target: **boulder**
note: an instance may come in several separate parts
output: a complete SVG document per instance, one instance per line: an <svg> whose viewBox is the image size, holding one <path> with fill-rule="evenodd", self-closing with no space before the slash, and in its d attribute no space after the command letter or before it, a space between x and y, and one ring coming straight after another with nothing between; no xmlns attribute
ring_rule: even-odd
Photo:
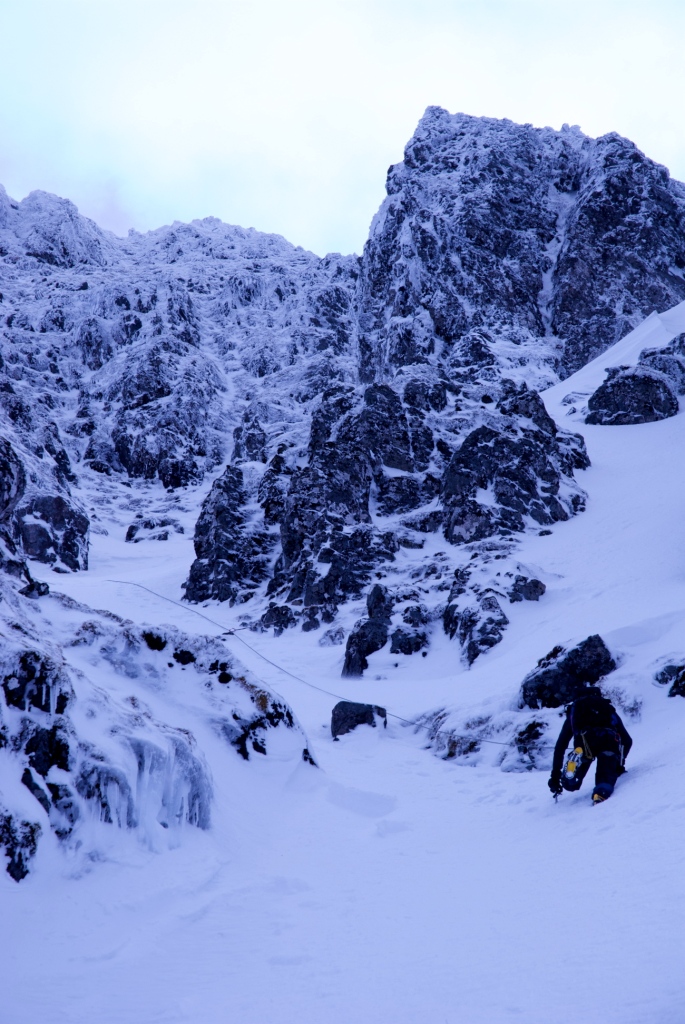
<svg viewBox="0 0 685 1024"><path fill-rule="evenodd" d="M49 594L49 585L44 582L31 579L31 582L19 590L19 593L23 596L36 600L41 597L45 596Z"/></svg>
<svg viewBox="0 0 685 1024"><path fill-rule="evenodd" d="M610 369L608 379L593 393L588 402L589 413L585 422L589 424L614 425L629 425L657 421L676 415L679 407L676 393L671 379L662 373L647 366L638 366L630 368Z"/></svg>
<svg viewBox="0 0 685 1024"><path fill-rule="evenodd" d="M387 728L387 714L385 708L369 704L341 701L333 708L331 722L331 732L334 739L351 731L360 725L367 724L374 728L377 726L376 717L383 721L383 728Z"/></svg>
<svg viewBox="0 0 685 1024"><path fill-rule="evenodd" d="M534 578L529 578L523 575L516 575L513 585L509 591L509 598L511 603L520 602L524 600L531 601L538 601L541 596L546 592L546 587L544 583Z"/></svg>
<svg viewBox="0 0 685 1024"><path fill-rule="evenodd" d="M663 685L670 685L668 696L673 697L678 696L685 697L685 664L668 664L656 674L655 679L658 684Z"/></svg>
<svg viewBox="0 0 685 1024"><path fill-rule="evenodd" d="M378 619L368 619L358 622L348 637L342 674L343 677L360 677L368 666L367 656L379 650L387 643L388 635L388 622Z"/></svg>
<svg viewBox="0 0 685 1024"><path fill-rule="evenodd" d="M617 667L614 659L601 637L595 633L569 650L560 646L556 647L539 661L535 669L524 679L521 689L520 705L534 708L547 707L554 708L573 701L585 690L586 686L595 684Z"/></svg>

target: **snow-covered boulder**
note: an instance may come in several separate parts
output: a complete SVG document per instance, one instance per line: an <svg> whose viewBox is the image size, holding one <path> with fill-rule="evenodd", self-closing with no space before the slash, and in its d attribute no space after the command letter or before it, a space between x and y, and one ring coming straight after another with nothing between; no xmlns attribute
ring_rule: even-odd
<svg viewBox="0 0 685 1024"><path fill-rule="evenodd" d="M521 705L533 708L554 708L575 700L587 686L596 684L616 668L616 662L600 635L594 634L570 649L560 646L556 647L538 662L537 666L524 680L521 687Z"/></svg>
<svg viewBox="0 0 685 1024"><path fill-rule="evenodd" d="M628 368L613 368L608 371L608 378L591 396L588 401L589 414L586 418L587 424L624 425L658 421L676 415L679 409L678 400L672 381L663 372L644 364Z"/></svg>
<svg viewBox="0 0 685 1024"><path fill-rule="evenodd" d="M331 719L331 736L335 739L354 730L357 726L365 724L377 728L377 720L382 721L383 727L387 728L387 716L386 709L376 705L344 701L340 701L333 709Z"/></svg>

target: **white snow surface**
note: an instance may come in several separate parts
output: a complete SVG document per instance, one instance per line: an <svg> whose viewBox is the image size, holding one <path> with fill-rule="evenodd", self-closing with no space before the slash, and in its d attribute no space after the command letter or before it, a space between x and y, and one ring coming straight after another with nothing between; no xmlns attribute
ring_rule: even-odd
<svg viewBox="0 0 685 1024"><path fill-rule="evenodd" d="M554 419L584 433L592 465L581 478L589 497L587 510L544 536L526 534L518 543L517 558L548 585L542 600L508 606L511 623L501 643L466 670L448 639L435 637L427 659L376 653L363 680L340 680L343 647L319 645L320 632L288 631L278 639L246 631L226 640L233 655L287 700L304 728L319 768L276 756L209 765L215 790L210 830L186 828L182 841L160 854L119 831L100 861L87 871L75 854L43 840L32 873L19 885L0 872L2 1024L296 1024L419 1024L563 1024L683 1024L685 999L683 970L685 702L653 683L655 671L670 659L685 659L685 541L681 525L685 472L685 416L638 426L587 426L562 400L567 393L592 391L592 364L543 396ZM635 744L613 799L595 809L590 802L591 785L554 803L546 787L546 771L502 771L500 748L493 742L468 764L437 758L422 733L391 717L386 730L363 727L333 743L328 723L335 700L263 660L260 654L311 684L355 700L378 702L406 720L440 707L456 722L481 714L518 715L516 697L522 679L554 645L600 633L620 664L608 680ZM92 538L89 571L48 581L76 600L144 623L215 636L239 621L240 608L178 606L192 553L191 528L162 545L124 543L125 523L104 503L98 513L103 530ZM600 358L601 367L627 361L626 339ZM548 736L552 743L561 720L554 711ZM347 627L360 610L350 606Z"/></svg>

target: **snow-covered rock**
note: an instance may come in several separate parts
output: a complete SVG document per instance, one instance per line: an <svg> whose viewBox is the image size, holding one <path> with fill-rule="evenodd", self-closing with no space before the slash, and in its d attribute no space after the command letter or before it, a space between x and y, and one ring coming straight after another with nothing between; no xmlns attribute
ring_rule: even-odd
<svg viewBox="0 0 685 1024"><path fill-rule="evenodd" d="M591 395L588 401L589 413L585 421L590 424L621 425L658 421L677 414L679 408L677 396L670 377L651 366L640 363L635 367L621 368L610 368L606 381Z"/></svg>
<svg viewBox="0 0 685 1024"><path fill-rule="evenodd" d="M0 845L8 858L7 869L17 882L27 874L41 835L51 831L71 858L97 857L108 848L107 828L130 830L147 846L161 850L185 826L209 829L215 793L211 771L201 746L209 734L235 751L235 757L246 760L269 753L274 730L291 733L291 741L279 744L279 759L311 761L304 736L288 705L258 683L225 649L220 640L186 635L173 628L146 628L91 609L62 596L27 602L6 584L0 620L5 636L0 652L0 752L3 764ZM35 800L31 815L17 792L21 784ZM52 620L49 640L45 635L46 619ZM179 722L178 705L184 710Z"/></svg>

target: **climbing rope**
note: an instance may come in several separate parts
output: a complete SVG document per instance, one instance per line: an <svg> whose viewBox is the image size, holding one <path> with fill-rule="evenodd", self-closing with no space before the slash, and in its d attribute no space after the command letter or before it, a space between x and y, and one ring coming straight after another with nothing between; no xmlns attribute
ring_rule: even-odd
<svg viewBox="0 0 685 1024"><path fill-rule="evenodd" d="M248 628L244 626L235 627L226 631L224 625L187 604L184 604L159 593L148 587L132 581L112 580L106 580L112 583L134 586L144 590L153 595L177 606L185 611L190 611L221 629L222 633L218 639L224 640L228 636L234 637L252 652L277 670L306 686L346 703L357 703L348 698L316 685L306 680L273 661L267 657L237 634L237 630ZM430 726L406 719L386 709L386 715L416 729L422 729L431 732ZM475 742L510 747L510 743L482 738L478 738ZM446 730L438 730L433 733L434 739L441 735L451 737L451 733ZM544 747L552 747L554 744L545 744ZM269 685L264 680L260 680L265 686Z"/></svg>

